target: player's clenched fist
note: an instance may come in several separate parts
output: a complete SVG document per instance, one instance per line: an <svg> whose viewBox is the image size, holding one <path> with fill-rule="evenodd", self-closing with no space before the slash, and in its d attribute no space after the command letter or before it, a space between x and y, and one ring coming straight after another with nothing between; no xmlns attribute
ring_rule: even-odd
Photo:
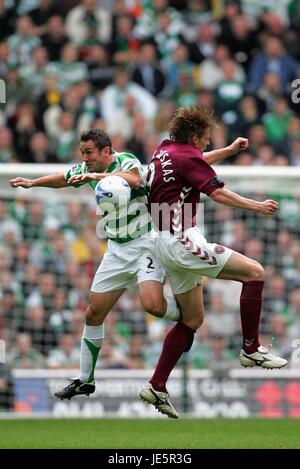
<svg viewBox="0 0 300 469"><path fill-rule="evenodd" d="M248 139L247 138L239 137L234 140L234 142L230 145L231 151L232 149L232 154L235 154L242 150L244 150L248 149L249 145Z"/></svg>
<svg viewBox="0 0 300 469"><path fill-rule="evenodd" d="M13 188L20 187L27 188L31 188L32 186L32 180L26 179L21 177L17 177L17 178L10 180L10 184Z"/></svg>
<svg viewBox="0 0 300 469"><path fill-rule="evenodd" d="M279 208L279 205L277 201L267 199L266 201L261 202L261 213L268 215L274 215L278 208Z"/></svg>

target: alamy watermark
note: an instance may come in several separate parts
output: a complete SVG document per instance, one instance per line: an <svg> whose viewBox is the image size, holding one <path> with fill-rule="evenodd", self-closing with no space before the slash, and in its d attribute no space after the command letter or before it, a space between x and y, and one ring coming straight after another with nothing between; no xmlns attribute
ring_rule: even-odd
<svg viewBox="0 0 300 469"><path fill-rule="evenodd" d="M292 343L292 348L296 349L292 352L291 357L291 363L299 365L300 361L300 339L294 339Z"/></svg>
<svg viewBox="0 0 300 469"><path fill-rule="evenodd" d="M294 91L292 92L291 99L294 104L298 104L300 101L300 78L296 78L298 79L293 80L292 85L291 83L292 88Z"/></svg>
<svg viewBox="0 0 300 469"><path fill-rule="evenodd" d="M6 102L6 85L3 79L0 79L0 104L5 104Z"/></svg>
<svg viewBox="0 0 300 469"><path fill-rule="evenodd" d="M6 363L6 348L5 341L1 339L0 340L0 363Z"/></svg>
<svg viewBox="0 0 300 469"><path fill-rule="evenodd" d="M110 202L103 202L97 206L96 213L102 216L96 227L96 233L99 238L124 238L136 239L142 237L156 237L155 232L161 232L160 236L165 238L171 236L182 238L183 234L186 229L195 225L203 227L204 221L204 208L202 203L198 203L198 209L195 217L193 204L189 203L182 204L179 208L177 203L170 205L167 203L158 204L153 202L150 206L144 202L134 201L130 201L130 203L120 203L116 205ZM148 230L151 224L153 230Z"/></svg>

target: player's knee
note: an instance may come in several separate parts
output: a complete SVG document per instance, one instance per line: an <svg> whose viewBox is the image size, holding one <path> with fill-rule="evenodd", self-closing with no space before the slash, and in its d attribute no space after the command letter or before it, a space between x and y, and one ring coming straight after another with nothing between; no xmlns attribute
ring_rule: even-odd
<svg viewBox="0 0 300 469"><path fill-rule="evenodd" d="M204 319L203 317L194 317L196 318L191 318L188 320L186 320L184 321L186 325L187 325L192 329L195 331L201 327L203 323Z"/></svg>
<svg viewBox="0 0 300 469"><path fill-rule="evenodd" d="M159 317L163 317L164 315L164 311L165 307L163 302L158 300L156 301L150 298L151 299L145 299L141 301L143 309L148 313L154 316Z"/></svg>
<svg viewBox="0 0 300 469"><path fill-rule="evenodd" d="M201 318L197 318L197 320L195 322L194 330L196 331L198 329L202 326L204 320L202 316Z"/></svg>
<svg viewBox="0 0 300 469"><path fill-rule="evenodd" d="M265 281L265 276L266 276L264 268L261 265L261 264L255 261L254 260L249 269L249 274L248 272L249 280Z"/></svg>
<svg viewBox="0 0 300 469"><path fill-rule="evenodd" d="M92 303L91 303L87 306L86 313L86 320L89 321L93 321L101 318L101 311Z"/></svg>

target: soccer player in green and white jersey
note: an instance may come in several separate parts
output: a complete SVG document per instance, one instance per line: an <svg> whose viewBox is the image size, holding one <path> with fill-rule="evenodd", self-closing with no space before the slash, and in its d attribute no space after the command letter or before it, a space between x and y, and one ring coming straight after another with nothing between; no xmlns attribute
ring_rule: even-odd
<svg viewBox="0 0 300 469"><path fill-rule="evenodd" d="M58 173L31 180L18 177L10 181L11 186L24 188L41 187L62 188L71 185L75 187L88 183L94 188L99 180L112 174L122 176L128 183L131 188L131 199L129 203L128 216L126 222L137 228L133 231L119 229L117 224L113 238L108 239L108 248L96 273L92 285L86 313L86 321L81 342L80 363L80 371L79 376L63 389L55 394L60 399L69 399L76 395L93 393L95 389L94 372L99 352L104 336L104 321L106 316L125 290L134 283L138 282L141 301L143 308L148 312L158 317L163 317L176 321L180 320L180 312L175 299L171 296L163 297L163 290L164 272L156 260L153 251L154 240L149 234L151 227L149 216L144 216L136 209L130 211L130 205L134 203L140 203L141 209L147 202L147 194L143 182L143 169L139 160L132 154L123 152L119 153L112 151L111 140L105 132L99 129L91 129L82 133L80 141L80 148L83 158L83 163L73 166L66 174Z"/></svg>

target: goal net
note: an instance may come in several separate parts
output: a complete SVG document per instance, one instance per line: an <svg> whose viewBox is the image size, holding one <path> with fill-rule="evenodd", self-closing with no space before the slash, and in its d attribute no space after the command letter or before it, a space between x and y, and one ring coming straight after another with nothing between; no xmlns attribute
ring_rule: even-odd
<svg viewBox="0 0 300 469"><path fill-rule="evenodd" d="M9 179L19 176L33 178L67 169L61 165L4 165L0 171L0 411L14 408L16 389L13 384L15 370L50 369L48 370L78 368L80 340L91 281L106 249L106 241L96 236L96 225L99 220L92 191L89 187L60 189L34 188L29 190L10 188ZM278 213L272 218L221 206L208 198L204 199L204 233L209 241L228 246L259 262L265 267L267 275L261 324L261 342L265 345L272 344L274 352L289 359L293 351L293 345L300 335L300 167L241 167L219 166L216 172L226 181L226 187L244 196L260 200L272 198L280 202ZM142 311L136 288L123 295L106 319L106 335L99 362L99 370L119 369L132 370L153 368L160 353L163 337L170 326L169 322L148 316ZM194 370L210 369L214 372L225 372L238 366L237 358L241 345L239 310L240 284L233 282L205 279L205 296L206 319L187 358L188 367ZM297 360L289 366L297 366Z"/></svg>

